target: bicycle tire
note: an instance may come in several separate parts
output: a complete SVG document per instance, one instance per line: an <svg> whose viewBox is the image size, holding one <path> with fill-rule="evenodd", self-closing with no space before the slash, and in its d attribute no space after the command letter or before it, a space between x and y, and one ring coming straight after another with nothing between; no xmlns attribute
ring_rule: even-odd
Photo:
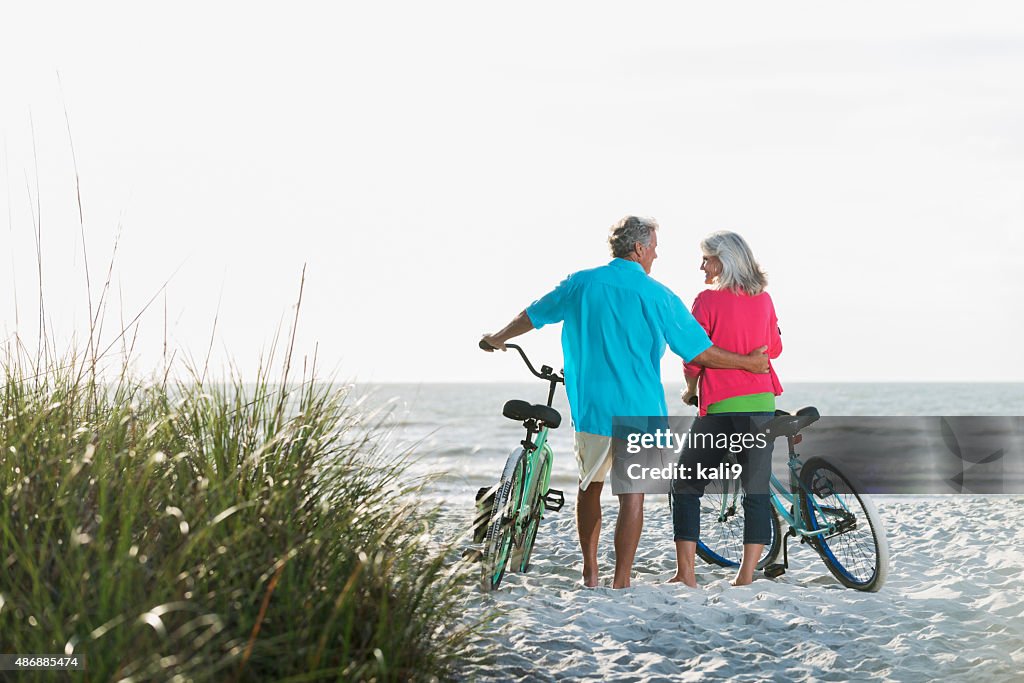
<svg viewBox="0 0 1024 683"><path fill-rule="evenodd" d="M544 465L536 481L531 508L530 516L525 526L521 543L513 549L510 565L515 571L528 572L536 537L545 508L542 498L548 491L553 460L553 453L545 443L544 449L546 453L542 454Z"/></svg>
<svg viewBox="0 0 1024 683"><path fill-rule="evenodd" d="M725 567L738 567L742 558L744 511L742 505L742 489L738 481L721 480L710 482L700 500L700 536L696 548L697 555L707 563ZM771 522L771 540L765 547L755 569L760 570L776 560L781 549L782 536L780 521L774 507L769 507Z"/></svg>
<svg viewBox="0 0 1024 683"><path fill-rule="evenodd" d="M540 509L534 509L527 522L524 531L522 543L514 548L510 560L510 566L514 571L525 572L529 572L532 552L542 514L543 507L541 504Z"/></svg>
<svg viewBox="0 0 1024 683"><path fill-rule="evenodd" d="M801 505L801 515L808 530L820 529L832 524L845 525L846 528L825 536L807 536L808 542L818 553L832 574L846 587L869 592L879 591L887 579L889 557L887 537L876 508L869 498L862 496L848 478L834 465L823 458L813 457L803 466L800 476L801 487L813 504Z"/></svg>
<svg viewBox="0 0 1024 683"><path fill-rule="evenodd" d="M522 486L525 473L525 456L520 448L517 455L515 452L506 467L496 495L485 540L482 567L481 585L486 590L496 590L500 585L508 565L514 540L514 528L522 503Z"/></svg>

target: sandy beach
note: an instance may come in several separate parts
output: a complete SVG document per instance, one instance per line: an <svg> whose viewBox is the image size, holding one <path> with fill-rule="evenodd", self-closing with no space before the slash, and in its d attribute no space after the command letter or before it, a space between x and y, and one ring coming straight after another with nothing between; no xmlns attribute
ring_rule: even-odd
<svg viewBox="0 0 1024 683"><path fill-rule="evenodd" d="M618 681L765 680L793 681L850 680L929 681L933 680L1014 681L1024 674L1024 497L876 497L889 536L891 559L888 583L876 594L842 588L809 546L791 545L789 572L775 581L761 577L748 587L730 587L731 571L698 562L698 589L665 583L674 570L669 511L661 498L648 498L646 523L637 558L632 589L610 590L615 501L607 495L601 543L602 587L584 590L579 582L580 563L571 504L545 519L537 543L534 565L526 575L509 574L497 593L475 593L468 610L473 616L495 607L500 613L482 646L486 660L464 671L467 680L614 680Z"/></svg>

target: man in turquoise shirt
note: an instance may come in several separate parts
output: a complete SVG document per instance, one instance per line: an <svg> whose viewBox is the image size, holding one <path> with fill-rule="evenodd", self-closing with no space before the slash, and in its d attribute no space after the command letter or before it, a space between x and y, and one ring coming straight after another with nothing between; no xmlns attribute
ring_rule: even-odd
<svg viewBox="0 0 1024 683"><path fill-rule="evenodd" d="M612 227L609 241L614 259L607 265L574 273L522 312L500 331L482 338L492 347L503 351L507 340L550 323L563 322L562 339L566 389L575 431L575 449L580 472L580 486L577 502L577 525L583 557L583 581L586 586L598 586L597 547L601 523L600 493L612 459L612 421L615 416L656 416L668 414L659 370L666 346L683 359L709 367L742 369L754 372L767 372L767 359L764 346L742 356L715 347L676 294L648 275L657 254L657 224L653 219L628 216ZM644 493L619 494L619 514L615 532L616 563L613 588L628 587L635 553L642 528Z"/></svg>

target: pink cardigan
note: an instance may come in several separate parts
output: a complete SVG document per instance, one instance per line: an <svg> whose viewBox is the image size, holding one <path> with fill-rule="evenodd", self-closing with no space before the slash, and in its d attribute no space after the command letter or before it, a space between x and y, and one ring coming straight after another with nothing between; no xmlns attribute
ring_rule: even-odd
<svg viewBox="0 0 1024 683"><path fill-rule="evenodd" d="M704 290L697 297L691 310L695 318L707 332L715 346L735 353L746 354L760 346L767 345L769 359L775 359L781 354L782 344L776 315L772 301L767 291L753 297L728 290ZM708 405L732 397L771 391L776 396L782 394L782 388L774 369L770 364L768 374L756 374L736 369L712 369L686 362L684 372L687 377L699 376L699 415L706 415Z"/></svg>

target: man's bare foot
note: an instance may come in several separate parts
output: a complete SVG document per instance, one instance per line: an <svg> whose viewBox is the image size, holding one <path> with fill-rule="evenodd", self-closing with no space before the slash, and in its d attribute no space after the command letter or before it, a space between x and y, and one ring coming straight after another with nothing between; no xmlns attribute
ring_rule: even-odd
<svg viewBox="0 0 1024 683"><path fill-rule="evenodd" d="M695 576L695 571L692 569L682 569L676 572L678 573L673 578L669 579L668 583L676 583L680 582L691 588L696 588L697 584Z"/></svg>
<svg viewBox="0 0 1024 683"><path fill-rule="evenodd" d="M753 576L747 576L739 573L729 582L733 586L739 586L748 585L753 582Z"/></svg>
<svg viewBox="0 0 1024 683"><path fill-rule="evenodd" d="M582 579L583 581L583 585L588 588L593 588L599 586L599 575L596 570L592 571L584 570Z"/></svg>

